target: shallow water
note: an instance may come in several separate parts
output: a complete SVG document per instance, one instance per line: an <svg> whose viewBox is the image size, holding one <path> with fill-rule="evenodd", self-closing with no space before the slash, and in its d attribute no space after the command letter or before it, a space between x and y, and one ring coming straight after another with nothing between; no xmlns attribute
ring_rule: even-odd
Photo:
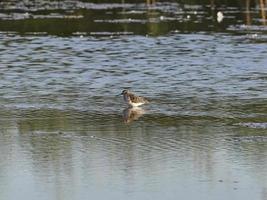
<svg viewBox="0 0 267 200"><path fill-rule="evenodd" d="M40 7L7 4L1 11L0 20L0 109L0 199L178 199L248 199L263 200L267 198L267 105L267 58L266 28L257 14L258 9L251 9L252 24L248 25L242 18L244 11L236 7L220 7L227 15L222 23L218 23L207 6L170 3L160 4L148 9L145 4L107 4L75 3L76 9L72 9L71 1L67 4L47 5L45 13ZM131 89L139 95L147 97L151 103L139 109L124 109L122 98L118 94L125 88ZM15 11L9 6L22 7Z"/></svg>

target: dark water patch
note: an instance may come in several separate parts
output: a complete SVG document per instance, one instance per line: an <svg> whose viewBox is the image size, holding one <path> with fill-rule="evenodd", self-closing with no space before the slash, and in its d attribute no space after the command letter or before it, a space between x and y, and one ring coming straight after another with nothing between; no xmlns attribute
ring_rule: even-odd
<svg viewBox="0 0 267 200"><path fill-rule="evenodd" d="M168 34L172 32L192 33L193 32L224 32L238 34L255 34L259 35L266 32L264 26L265 21L260 14L259 10L251 5L250 12L243 9L242 5L235 5L235 7L225 6L210 7L210 3L203 3L198 5L186 4L183 2L159 2L150 6L145 4L143 1L139 2L117 3L113 2L105 3L96 3L80 1L61 1L63 2L47 1L32 2L26 1L1 1L0 20L0 31L8 32L15 31L21 34L33 35L45 32L50 35L71 36L78 32L87 34L96 33L128 32L141 35L151 35L155 36ZM217 16L218 11L222 12L224 16L221 21L218 21Z"/></svg>

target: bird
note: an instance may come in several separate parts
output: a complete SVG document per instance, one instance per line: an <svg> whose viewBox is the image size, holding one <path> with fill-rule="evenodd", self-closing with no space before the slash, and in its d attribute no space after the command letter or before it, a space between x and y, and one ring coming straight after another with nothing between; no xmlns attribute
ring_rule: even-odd
<svg viewBox="0 0 267 200"><path fill-rule="evenodd" d="M218 13L217 11L217 22L220 23L223 21L224 17L223 12L219 11Z"/></svg>
<svg viewBox="0 0 267 200"><path fill-rule="evenodd" d="M123 90L121 94L122 95L123 95L124 102L125 101L128 105L130 107L137 107L144 104L149 103L149 101L143 97L137 96L128 90Z"/></svg>

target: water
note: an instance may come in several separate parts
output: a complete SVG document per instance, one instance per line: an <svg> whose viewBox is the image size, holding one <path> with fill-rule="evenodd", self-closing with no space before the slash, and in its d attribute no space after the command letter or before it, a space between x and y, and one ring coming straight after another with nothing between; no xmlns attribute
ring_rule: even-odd
<svg viewBox="0 0 267 200"><path fill-rule="evenodd" d="M26 4L2 4L0 27L0 124L0 199L149 199L246 199L265 200L267 196L267 137L266 133L267 121L267 58L266 28L262 23L258 10L252 8L250 13L253 24L248 25L246 19L241 19L245 11L237 7L220 7L226 16L221 23L216 22L216 10L213 18L209 6L169 3L159 4L149 9L143 4L94 4L68 1L66 5L55 5L47 4L46 11ZM147 97L151 103L139 109L126 109L119 93L126 88L130 89L138 94ZM59 10L54 10L54 6L59 6ZM13 5L20 8L14 11Z"/></svg>

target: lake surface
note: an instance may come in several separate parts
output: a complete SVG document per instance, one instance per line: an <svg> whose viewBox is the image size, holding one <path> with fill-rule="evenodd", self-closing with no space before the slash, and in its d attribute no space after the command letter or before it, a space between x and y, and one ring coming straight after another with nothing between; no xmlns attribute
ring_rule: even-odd
<svg viewBox="0 0 267 200"><path fill-rule="evenodd" d="M229 7L222 5L213 8L209 5L189 5L170 2L160 3L150 6L143 3L111 4L98 4L75 1L68 1L64 4L43 1L44 4L32 5L28 2L21 3L2 1L0 5L0 112L0 199L50 200L57 199L184 199L223 200L227 199L246 200L267 200L267 28L258 8L251 8L249 12L236 6ZM127 109L120 94L123 89L130 89L139 95L147 97L151 103L138 109ZM216 11L222 11L225 16L222 22L217 22Z"/></svg>

